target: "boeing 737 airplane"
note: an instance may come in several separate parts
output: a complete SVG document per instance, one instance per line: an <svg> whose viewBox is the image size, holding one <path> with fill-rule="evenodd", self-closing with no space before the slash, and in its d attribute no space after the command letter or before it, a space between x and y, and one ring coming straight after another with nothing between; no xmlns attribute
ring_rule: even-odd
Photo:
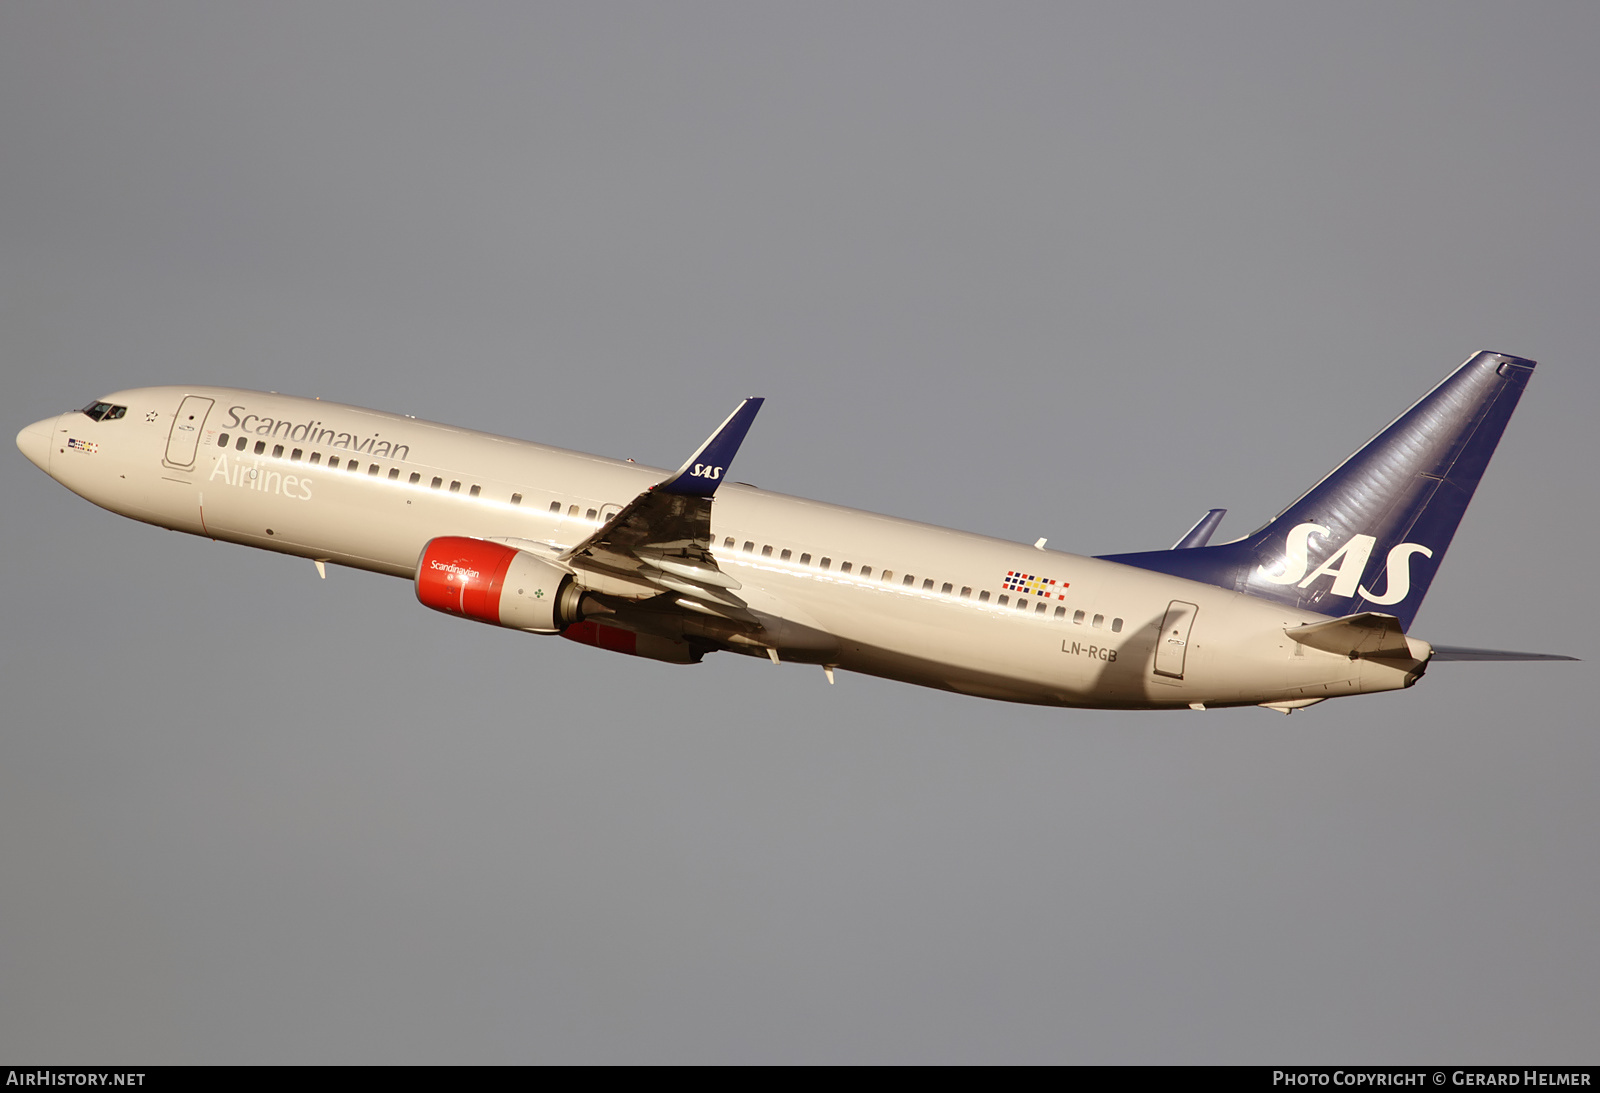
<svg viewBox="0 0 1600 1093"><path fill-rule="evenodd" d="M714 650L748 655L868 674L987 698L1070 707L1146 709L1260 705L1286 713L1330 698L1411 687L1433 661L1573 658L1437 646L1407 633L1536 363L1482 351L1266 525L1233 543L1207 545L1223 513L1213 509L1170 550L1089 558L792 497L727 480L727 471L763 400L747 398L676 472L319 400L200 385L127 389L22 429L16 443L31 461L72 491L105 509L158 526L306 558L410 578L423 605L467 619L674 663L695 663Z"/></svg>

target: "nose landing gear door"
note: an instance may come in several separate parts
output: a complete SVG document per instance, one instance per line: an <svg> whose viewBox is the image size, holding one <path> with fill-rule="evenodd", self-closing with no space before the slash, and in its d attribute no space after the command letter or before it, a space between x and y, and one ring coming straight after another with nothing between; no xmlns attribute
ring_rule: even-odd
<svg viewBox="0 0 1600 1093"><path fill-rule="evenodd" d="M186 396L181 403L171 428L163 462L169 467L180 469L191 469L196 461L198 444L206 418L214 403L213 399L200 396Z"/></svg>

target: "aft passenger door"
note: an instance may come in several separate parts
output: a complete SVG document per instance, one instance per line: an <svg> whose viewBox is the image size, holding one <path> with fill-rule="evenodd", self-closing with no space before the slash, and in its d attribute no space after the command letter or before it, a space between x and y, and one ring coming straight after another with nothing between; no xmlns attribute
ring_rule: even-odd
<svg viewBox="0 0 1600 1093"><path fill-rule="evenodd" d="M195 464L198 444L205 420L214 403L213 399L200 396L187 396L183 400L174 419L169 435L164 461L167 466L180 469L191 469Z"/></svg>
<svg viewBox="0 0 1600 1093"><path fill-rule="evenodd" d="M1183 679L1186 661L1187 648L1194 619L1198 610L1197 605L1183 601L1174 600L1170 602L1164 617L1157 641L1153 669L1155 675L1178 680Z"/></svg>

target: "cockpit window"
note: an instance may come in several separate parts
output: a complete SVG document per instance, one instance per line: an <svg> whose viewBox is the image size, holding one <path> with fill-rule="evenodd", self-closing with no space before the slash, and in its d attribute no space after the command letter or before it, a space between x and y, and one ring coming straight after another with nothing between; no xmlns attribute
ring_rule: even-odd
<svg viewBox="0 0 1600 1093"><path fill-rule="evenodd" d="M95 421L115 420L122 418L125 414L128 407L115 405L104 402L93 402L80 411Z"/></svg>

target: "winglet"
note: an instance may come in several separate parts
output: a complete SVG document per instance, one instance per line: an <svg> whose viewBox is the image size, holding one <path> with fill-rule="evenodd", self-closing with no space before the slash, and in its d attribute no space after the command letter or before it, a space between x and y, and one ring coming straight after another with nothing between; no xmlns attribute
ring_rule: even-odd
<svg viewBox="0 0 1600 1093"><path fill-rule="evenodd" d="M753 397L744 400L701 447L689 458L672 478L660 484L656 489L670 494L709 497L715 492L765 399Z"/></svg>

